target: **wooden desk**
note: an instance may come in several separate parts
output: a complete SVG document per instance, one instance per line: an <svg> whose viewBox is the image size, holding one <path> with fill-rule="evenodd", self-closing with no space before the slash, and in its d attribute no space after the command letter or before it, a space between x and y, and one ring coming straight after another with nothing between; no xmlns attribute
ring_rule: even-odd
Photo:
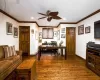
<svg viewBox="0 0 100 80"><path fill-rule="evenodd" d="M41 45L43 46L39 46L38 56L38 60L40 60L41 56L42 51L41 53L42 49L51 49L49 50L56 49L61 49L61 56L63 56L63 49L65 49L65 56L64 56L66 60L67 56L66 47L64 46L59 47L57 46L47 46Z"/></svg>

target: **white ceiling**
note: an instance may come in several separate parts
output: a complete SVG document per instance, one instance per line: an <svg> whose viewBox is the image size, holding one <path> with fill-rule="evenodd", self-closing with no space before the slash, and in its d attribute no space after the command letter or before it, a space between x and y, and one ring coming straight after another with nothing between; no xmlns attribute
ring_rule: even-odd
<svg viewBox="0 0 100 80"><path fill-rule="evenodd" d="M85 17L95 11L99 9L100 9L100 0L0 0L0 9L2 9L3 10L17 19L21 21L37 21L40 26L56 26L60 23L58 22L76 22L84 17ZM61 18L66 18L66 20L53 20L50 22L49 23L46 19L38 20L38 18L43 17L37 13L39 12L44 13L46 13L47 10L56 11L60 12L59 13L59 16L63 17ZM33 20L29 18L33 16L34 18Z"/></svg>

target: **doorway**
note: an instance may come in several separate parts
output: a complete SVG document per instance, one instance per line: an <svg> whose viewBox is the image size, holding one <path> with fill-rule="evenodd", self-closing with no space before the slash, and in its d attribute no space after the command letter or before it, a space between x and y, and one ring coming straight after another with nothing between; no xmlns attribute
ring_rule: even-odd
<svg viewBox="0 0 100 80"><path fill-rule="evenodd" d="M74 27L67 27L66 30L66 45L67 51L67 55L75 55L75 49L76 43L75 45L76 41L76 28Z"/></svg>
<svg viewBox="0 0 100 80"><path fill-rule="evenodd" d="M22 55L25 56L29 56L30 54L30 26L19 26L19 50L22 50Z"/></svg>

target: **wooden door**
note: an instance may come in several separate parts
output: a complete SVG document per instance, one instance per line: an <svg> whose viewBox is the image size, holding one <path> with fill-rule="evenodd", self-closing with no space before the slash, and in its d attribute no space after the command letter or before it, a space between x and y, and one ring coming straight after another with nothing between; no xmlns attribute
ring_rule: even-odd
<svg viewBox="0 0 100 80"><path fill-rule="evenodd" d="M23 56L31 55L30 54L30 27L28 26L20 26L19 29L19 49L22 50L23 54Z"/></svg>
<svg viewBox="0 0 100 80"><path fill-rule="evenodd" d="M70 27L66 28L66 42L67 54L70 55L75 55L75 48L76 36L76 29L73 27Z"/></svg>

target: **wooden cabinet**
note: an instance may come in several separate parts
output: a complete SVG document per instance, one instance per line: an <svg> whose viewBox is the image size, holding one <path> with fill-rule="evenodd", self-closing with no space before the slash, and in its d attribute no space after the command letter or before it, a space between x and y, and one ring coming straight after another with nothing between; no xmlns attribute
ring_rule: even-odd
<svg viewBox="0 0 100 80"><path fill-rule="evenodd" d="M87 48L86 53L86 66L94 72L100 76L100 51L95 49Z"/></svg>

